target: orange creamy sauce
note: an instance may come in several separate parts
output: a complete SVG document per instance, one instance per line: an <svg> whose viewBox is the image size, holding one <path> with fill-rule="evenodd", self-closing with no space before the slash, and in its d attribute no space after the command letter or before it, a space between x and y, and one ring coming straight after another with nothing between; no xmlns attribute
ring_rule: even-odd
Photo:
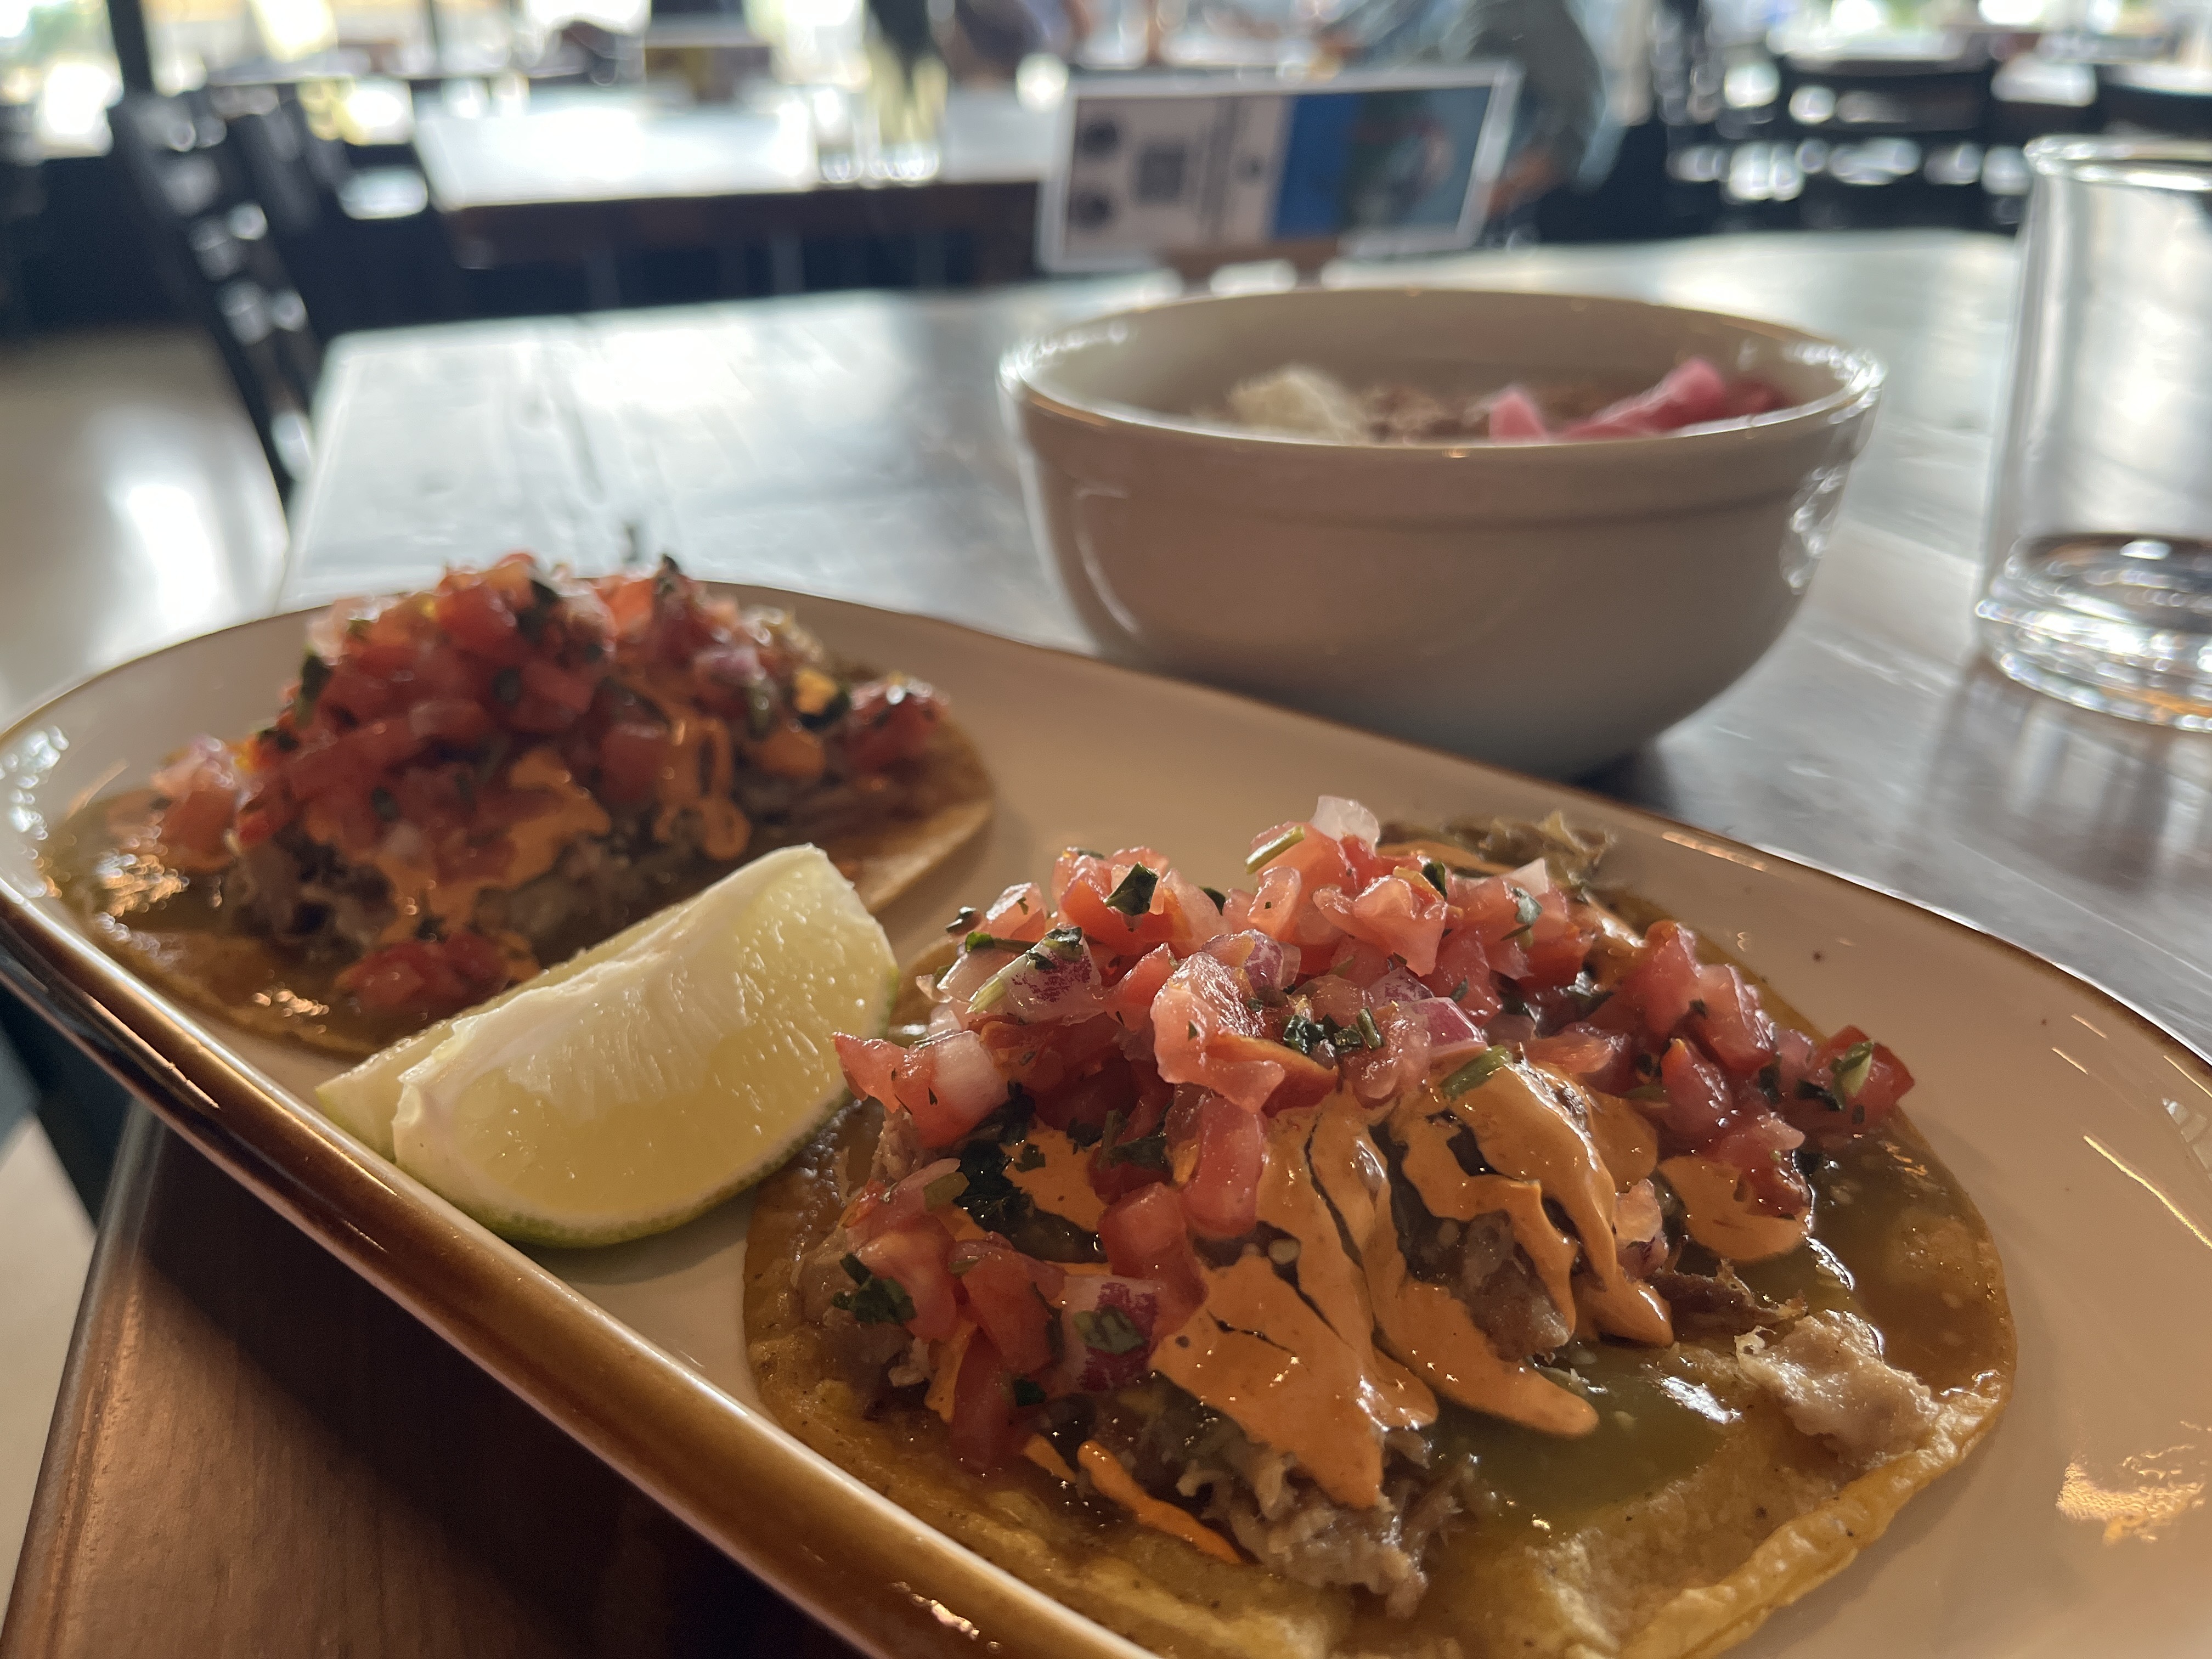
<svg viewBox="0 0 2212 1659"><path fill-rule="evenodd" d="M1816 1197L1809 1243L1782 1255L1736 1268L1748 1286L1772 1302L1802 1295L1812 1310L1838 1309L1864 1316L1883 1334L1887 1358L1940 1390L1969 1384L2003 1343L2003 1302L1977 1262L1958 1257L1984 1231L1963 1191L1908 1131L1853 1142L1809 1178ZM1481 1482L1498 1500L1498 1519L1561 1528L1604 1505L1638 1496L1701 1464L1725 1432L1731 1413L1684 1375L1672 1352L1620 1342L1577 1340L1558 1357L1564 1362L1553 1375L1595 1408L1596 1427L1576 1439L1541 1436L1492 1417L1448 1412L1437 1428L1438 1450L1474 1455ZM1710 1271L1714 1262L1692 1247L1681 1264L1686 1271ZM1920 1267L1939 1258L1949 1270L1931 1277Z"/></svg>
<svg viewBox="0 0 2212 1659"><path fill-rule="evenodd" d="M1501 1212L1564 1322L1658 1346L1673 1336L1665 1304L1620 1268L1613 1226L1617 1182L1588 1128L1591 1107L1573 1084L1513 1065L1455 1099L1427 1089L1408 1095L1378 1124L1347 1094L1270 1121L1259 1200L1259 1220L1288 1237L1206 1273L1207 1304L1156 1351L1153 1369L1263 1442L1294 1454L1333 1498L1354 1509L1378 1501L1388 1432L1436 1422L1441 1400L1552 1435L1585 1436L1598 1425L1592 1403L1527 1361L1501 1358L1451 1291L1413 1275L1387 1190L1389 1158L1433 1218L1455 1224ZM1468 1173L1452 1147L1468 1130L1492 1171ZM1625 1157L1644 1164L1642 1143L1623 1135ZM1547 1197L1579 1237L1564 1231L1547 1206ZM1578 1254L1592 1270L1574 1279Z"/></svg>
<svg viewBox="0 0 2212 1659"><path fill-rule="evenodd" d="M496 875L470 878L441 878L429 862L382 848L368 860L387 881L395 915L379 939L379 944L396 944L415 937L426 914L447 929L468 927L485 891L495 889L512 890L550 871L562 852L580 836L605 835L611 825L604 807L576 782L551 749L538 748L525 753L508 771L509 786L543 796L545 805L532 816L510 826L505 833L514 849L506 868Z"/></svg>
<svg viewBox="0 0 2212 1659"><path fill-rule="evenodd" d="M1206 1273L1208 1303L1155 1351L1154 1370L1267 1443L1293 1453L1332 1498L1358 1508L1375 1503L1386 1467L1382 1436L1396 1428L1421 1430L1442 1455L1474 1457L1487 1519L1447 1548L1489 1548L1530 1527L1556 1528L1692 1471L1708 1457L1736 1417L1690 1375L1659 1297L1619 1269L1610 1225L1615 1194L1651 1173L1656 1144L1633 1109L1583 1095L1584 1116L1563 1108L1564 1081L1516 1066L1449 1103L1431 1090L1406 1097L1380 1124L1343 1097L1271 1120L1259 1201L1260 1221L1285 1237ZM1851 1144L1810 1177L1816 1196L1810 1240L1737 1271L1764 1297L1860 1313L1884 1334L1889 1358L1939 1389L1966 1384L2002 1341L2002 1302L1982 1285L1978 1262L1960 1257L1982 1233L1966 1196L1906 1130ZM1392 1161L1433 1217L1462 1220L1498 1211L1578 1334L1546 1365L1499 1359L1454 1294L1410 1273L1387 1195ZM1016 1176L1042 1205L1050 1194L1066 1215L1086 1207L1067 1194L1082 1156L1041 1125L1031 1140L1051 1143L1043 1168ZM1463 1125L1496 1173L1468 1174L1450 1147ZM1584 1254L1605 1270L1574 1275L1577 1234L1600 1246ZM1682 1267L1706 1273L1717 1264L1692 1242ZM1930 1258L1951 1264L1935 1277L1922 1270Z"/></svg>

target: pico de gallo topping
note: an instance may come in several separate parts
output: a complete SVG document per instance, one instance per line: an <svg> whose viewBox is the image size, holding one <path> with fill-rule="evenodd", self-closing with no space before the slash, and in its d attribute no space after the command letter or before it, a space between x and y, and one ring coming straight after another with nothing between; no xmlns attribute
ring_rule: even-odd
<svg viewBox="0 0 2212 1659"><path fill-rule="evenodd" d="M945 706L932 687L902 677L853 679L785 614L712 597L674 566L584 581L514 553L485 570L452 569L428 592L337 604L313 624L301 672L273 721L240 742L202 738L156 775L149 833L171 868L217 880L249 922L286 943L353 957L337 982L364 1011L434 1017L465 1008L532 972L550 949L578 947L647 909L677 874L726 866L744 858L765 823L804 830L811 802L848 805L926 747Z"/></svg>
<svg viewBox="0 0 2212 1659"><path fill-rule="evenodd" d="M884 1113L872 1169L824 1245L799 1270L800 1293L832 1346L883 1387L920 1389L963 1467L984 1475L1024 1460L1224 1561L1255 1559L1311 1583L1361 1583L1402 1613L1421 1595L1423 1547L1455 1510L1449 1472L1430 1462L1430 1430L1454 1408L1565 1437L1590 1432L1597 1412L1547 1361L1570 1340L1669 1345L1681 1317L1701 1333L1767 1318L1728 1266L1798 1249L1812 1219L1814 1160L1879 1128L1913 1081L1897 1055L1853 1027L1823 1041L1776 1022L1754 983L1672 921L1634 928L1582 879L1579 860L1504 865L1443 839L1392 840L1358 803L1325 796L1311 818L1269 827L1252 840L1246 886L1202 887L1152 848L1062 852L1047 885L1021 884L954 921L957 957L924 986L932 1011L909 1042L841 1036L838 1050L853 1093Z"/></svg>

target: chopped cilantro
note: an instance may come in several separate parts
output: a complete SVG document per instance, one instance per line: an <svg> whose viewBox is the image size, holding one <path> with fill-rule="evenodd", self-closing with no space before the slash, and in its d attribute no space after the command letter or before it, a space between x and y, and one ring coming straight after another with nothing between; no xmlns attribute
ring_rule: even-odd
<svg viewBox="0 0 2212 1659"><path fill-rule="evenodd" d="M1874 1045L1870 1041L1862 1041L1832 1060L1830 1066L1837 1094L1844 1100L1853 1100L1868 1080L1873 1059Z"/></svg>
<svg viewBox="0 0 2212 1659"><path fill-rule="evenodd" d="M1375 1023L1370 1010L1361 1008L1354 1023L1363 1046L1370 1051L1379 1049L1383 1046L1384 1040Z"/></svg>
<svg viewBox="0 0 2212 1659"><path fill-rule="evenodd" d="M777 710L777 702L773 690L765 683L757 683L746 688L748 733L755 741L765 738L774 728Z"/></svg>
<svg viewBox="0 0 2212 1659"><path fill-rule="evenodd" d="M848 691L833 678L816 668L806 666L797 670L792 685L792 706L804 726L818 730L832 726L851 708Z"/></svg>
<svg viewBox="0 0 2212 1659"><path fill-rule="evenodd" d="M969 1001L970 1012L981 1012L996 1006L1006 997L1014 977L1026 963L1044 972L1071 964L1081 957L1085 950L1085 937L1080 927L1065 926L1053 928L976 989ZM994 939L994 944L1004 946L1016 942Z"/></svg>
<svg viewBox="0 0 2212 1659"><path fill-rule="evenodd" d="M1218 908L1225 907L1226 895L1220 890L1209 886L1201 886L1200 890Z"/></svg>
<svg viewBox="0 0 2212 1659"><path fill-rule="evenodd" d="M1501 1044L1488 1048L1448 1076L1441 1087L1447 1097L1455 1097L1469 1091L1482 1085L1509 1062L1512 1056L1510 1048Z"/></svg>
<svg viewBox="0 0 2212 1659"><path fill-rule="evenodd" d="M1514 898L1516 904L1516 921L1523 927L1530 927L1541 915L1540 903L1531 895L1519 886L1509 884L1508 890Z"/></svg>
<svg viewBox="0 0 2212 1659"><path fill-rule="evenodd" d="M842 720L851 712L852 702L849 690L841 685L827 703L818 711L799 715L801 724L811 730L826 730Z"/></svg>
<svg viewBox="0 0 2212 1659"><path fill-rule="evenodd" d="M1829 1110L1843 1110L1843 1103L1832 1091L1808 1079L1802 1079L1796 1083L1795 1093L1798 1098L1820 1102Z"/></svg>
<svg viewBox="0 0 2212 1659"><path fill-rule="evenodd" d="M1100 1125L1079 1120L1070 1124L1065 1132L1073 1146L1079 1150L1087 1149L1097 1145L1102 1137L1103 1130Z"/></svg>
<svg viewBox="0 0 2212 1659"><path fill-rule="evenodd" d="M1036 1212L1031 1200L1009 1178L1007 1156L996 1139L984 1134L967 1143L961 1150L959 1173L965 1182L957 1200L976 1224L989 1231L1011 1235L1030 1220Z"/></svg>
<svg viewBox="0 0 2212 1659"><path fill-rule="evenodd" d="M1075 1312L1073 1322L1080 1340L1091 1349L1110 1355L1121 1355L1136 1351L1145 1346L1145 1335L1126 1312L1118 1308L1108 1307L1091 1311Z"/></svg>
<svg viewBox="0 0 2212 1659"><path fill-rule="evenodd" d="M1328 1034L1323 1024L1304 1016L1294 1015L1285 1024L1279 1040L1285 1045L1303 1054L1310 1055L1315 1046L1328 1040Z"/></svg>
<svg viewBox="0 0 2212 1659"><path fill-rule="evenodd" d="M1033 1143L1024 1142L1020 1150L1013 1158L1011 1167L1017 1171L1030 1171L1044 1167L1048 1160L1042 1149Z"/></svg>
<svg viewBox="0 0 2212 1659"><path fill-rule="evenodd" d="M1103 1133L1100 1162L1105 1168L1125 1163L1165 1171L1169 1166L1164 1127L1146 1136L1121 1139L1121 1133L1127 1121L1122 1112L1109 1111Z"/></svg>
<svg viewBox="0 0 2212 1659"><path fill-rule="evenodd" d="M1449 896L1447 872L1442 865L1435 860L1426 860L1421 865L1421 873L1440 895Z"/></svg>
<svg viewBox="0 0 2212 1659"><path fill-rule="evenodd" d="M1025 1376L1017 1376L1011 1379L1010 1392L1012 1402L1018 1409L1042 1405L1047 1398L1046 1391L1040 1384Z"/></svg>
<svg viewBox="0 0 2212 1659"><path fill-rule="evenodd" d="M1247 872L1256 872L1277 857L1304 839L1306 831L1302 824L1294 824L1253 851L1244 862Z"/></svg>
<svg viewBox="0 0 2212 1659"><path fill-rule="evenodd" d="M1065 924L1049 930L1030 950L1029 954L1037 966L1044 969L1072 963L1084 952L1085 937L1081 927Z"/></svg>
<svg viewBox="0 0 2212 1659"><path fill-rule="evenodd" d="M966 1190L967 1182L965 1176L956 1171L939 1177L924 1186L924 1198L927 1207L933 1209L939 1208L958 1198Z"/></svg>
<svg viewBox="0 0 2212 1659"><path fill-rule="evenodd" d="M314 653L309 653L303 660L299 691L295 700L293 711L295 725L305 726L311 720L319 697L332 676L332 668Z"/></svg>
<svg viewBox="0 0 2212 1659"><path fill-rule="evenodd" d="M856 1287L831 1297L832 1305L851 1313L858 1322L864 1324L892 1323L902 1324L915 1317L916 1309L909 1294L896 1280L874 1274L856 1255L847 1255L841 1264Z"/></svg>
<svg viewBox="0 0 2212 1659"><path fill-rule="evenodd" d="M1135 917L1147 914L1158 883L1158 873L1141 864L1133 866L1105 900L1107 906L1122 914L1133 927Z"/></svg>
<svg viewBox="0 0 2212 1659"><path fill-rule="evenodd" d="M554 588L533 577L531 581L532 602L514 616L518 629L526 640L536 644L541 637L545 624L559 604L559 596Z"/></svg>

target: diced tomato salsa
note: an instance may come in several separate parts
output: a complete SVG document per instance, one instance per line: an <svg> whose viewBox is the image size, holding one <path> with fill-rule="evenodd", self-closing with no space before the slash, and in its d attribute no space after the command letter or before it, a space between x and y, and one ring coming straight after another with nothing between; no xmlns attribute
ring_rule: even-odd
<svg viewBox="0 0 2212 1659"><path fill-rule="evenodd" d="M447 883L501 889L541 870L518 861L517 830L586 797L605 807L629 810L658 799L665 823L744 771L799 781L878 774L921 753L944 712L944 698L926 684L900 678L851 682L832 672L784 617L710 596L666 562L655 572L579 581L517 552L484 570L451 569L434 589L386 600L342 602L314 623L301 675L271 723L235 744L203 738L155 778L160 842L179 869L212 873L278 836L431 890ZM380 942L342 974L340 984L366 1010L445 1014L483 999L532 965L515 939L489 939L465 916ZM709 855L735 861L749 826L726 803L705 844Z"/></svg>
<svg viewBox="0 0 2212 1659"><path fill-rule="evenodd" d="M1691 1153L1735 1170L1756 1210L1780 1218L1806 1215L1813 1200L1797 1156L1876 1129L1912 1082L1898 1057L1852 1027L1824 1042L1776 1024L1754 984L1671 921L1638 936L1589 892L1555 879L1541 861L1509 871L1440 864L1431 851L1378 846L1379 825L1357 804L1325 798L1314 818L1273 826L1253 838L1248 887L1210 891L1149 848L1063 853L1048 889L1010 888L965 937L961 955L933 983L934 1012L918 1042L840 1036L839 1054L854 1093L911 1122L921 1166L896 1184L871 1183L845 1212L857 1291L839 1303L933 1344L974 1328L959 1354L950 1421L955 1452L978 1470L1013 1457L1045 1401L1142 1377L1149 1353L1207 1299L1200 1254L1255 1235L1270 1122L1280 1113L1346 1098L1376 1123L1410 1091L1464 1091L1508 1056L1626 1103L1650 1125L1662 1158ZM1019 1252L998 1231L962 1241L945 1222L972 1174L994 1166L1004 1113L1017 1107L1082 1152L1105 1270L1078 1273ZM1647 1185L1632 1196L1656 1230L1657 1207Z"/></svg>

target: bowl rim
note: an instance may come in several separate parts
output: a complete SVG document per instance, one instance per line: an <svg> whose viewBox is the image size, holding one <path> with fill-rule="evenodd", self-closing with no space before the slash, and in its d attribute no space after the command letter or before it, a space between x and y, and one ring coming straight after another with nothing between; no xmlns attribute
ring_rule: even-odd
<svg viewBox="0 0 2212 1659"><path fill-rule="evenodd" d="M1791 325L1696 307L1611 295L1440 283L1390 283L1285 288L1256 293L1183 295L1137 304L1074 321L1019 342L1001 356L998 377L1001 392L1032 410L1085 427L1111 427L1152 439L1249 456L1293 454L1326 466L1320 456L1404 457L1390 464L1412 466L1435 460L1464 465L1509 456L1519 464L1558 465L1538 458L1565 456L1650 457L1665 446L1727 444L1807 424L1828 424L1874 404L1887 379L1887 365L1861 348ZM1078 398L1040 385L1039 375L1054 358L1118 324L1164 313L1269 301L1329 306L1381 295L1418 302L1429 297L1499 299L1666 313L1726 325L1799 349L1837 375L1837 388L1816 398L1759 415L1698 423L1665 433L1625 437L1517 441L1468 438L1402 442L1347 443L1297 434L1249 430L1113 399Z"/></svg>

